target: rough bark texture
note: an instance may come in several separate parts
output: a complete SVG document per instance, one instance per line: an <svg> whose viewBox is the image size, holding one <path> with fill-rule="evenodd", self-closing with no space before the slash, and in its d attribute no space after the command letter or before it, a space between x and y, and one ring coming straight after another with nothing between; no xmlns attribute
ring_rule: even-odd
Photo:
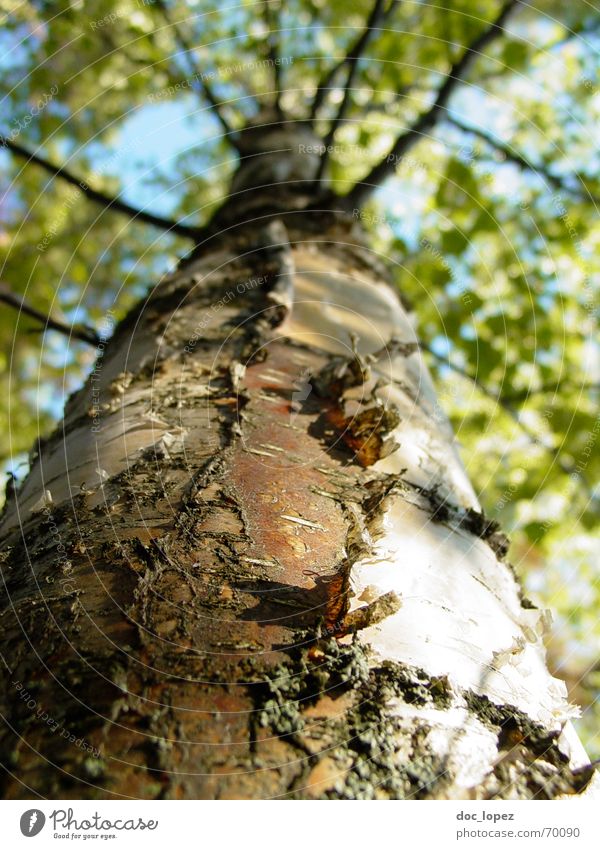
<svg viewBox="0 0 600 849"><path fill-rule="evenodd" d="M210 238L120 324L85 387L69 401L62 426L38 448L30 475L5 510L0 529L3 541L3 663L1 756L7 797L92 798L547 798L581 792L591 776L567 748L565 688L546 671L541 642L544 617L523 599L505 556L505 538L482 514L456 454L450 429L439 411L408 317L354 220L325 211L306 211L306 182L318 164L306 157L268 153L284 147L275 132L248 136L248 146L261 144L267 169L286 189L261 191L265 174L242 167Z"/></svg>

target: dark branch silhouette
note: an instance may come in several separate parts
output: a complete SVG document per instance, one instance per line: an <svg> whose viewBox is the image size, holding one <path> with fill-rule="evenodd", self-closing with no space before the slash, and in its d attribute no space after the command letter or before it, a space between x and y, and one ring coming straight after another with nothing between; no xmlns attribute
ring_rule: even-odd
<svg viewBox="0 0 600 849"><path fill-rule="evenodd" d="M531 162L522 154L515 149L512 144L507 144L477 127L465 123L451 115L447 113L446 120L461 131L472 135L480 139L490 147L502 153L506 160L516 165L522 170L531 171L543 179L554 188L577 196L578 200L585 200L600 204L600 199L589 191L586 185L584 176L576 172L569 176L578 181L582 188L578 189L565 183L565 178L554 175L544 164L535 164Z"/></svg>
<svg viewBox="0 0 600 849"><path fill-rule="evenodd" d="M4 283L0 282L0 301L21 313L30 317L42 324L44 328L54 330L69 338L74 338L92 345L98 345L100 338L93 329L84 325L68 325L55 319L32 306L21 296L16 294Z"/></svg>
<svg viewBox="0 0 600 849"><path fill-rule="evenodd" d="M52 175L57 177L69 184L78 187L85 197L111 210L123 213L135 220L150 224L162 230L169 231L188 238L196 240L197 229L176 221L141 210L117 198L105 194L90 187L85 180L74 175L63 166L55 165L43 157L36 154L19 144L6 137L0 135L0 146L4 146L20 157L39 166Z"/></svg>
<svg viewBox="0 0 600 849"><path fill-rule="evenodd" d="M394 172L397 164L405 153L415 144L431 131L445 111L449 100L454 91L463 80L473 60L496 39L503 34L506 21L512 10L519 4L520 0L506 0L495 20L484 29L464 51L461 57L452 65L431 106L423 112L412 126L398 137L388 155L372 168L371 172L342 199L342 205L348 209L361 206L381 183Z"/></svg>
<svg viewBox="0 0 600 849"><path fill-rule="evenodd" d="M274 16L270 6L270 0L264 0L263 6L265 22L267 29L267 36L268 56L273 72L274 94L273 106L279 119L283 119L283 114L281 105L282 83L280 63L280 54L278 30L279 26L279 6Z"/></svg>
<svg viewBox="0 0 600 849"><path fill-rule="evenodd" d="M164 0L155 0L156 5L172 31L173 36L177 44L186 57L195 78L199 82L203 96L208 101L220 123L225 134L226 139L237 149L236 133L225 116L222 104L216 96L207 78L207 73L202 71L196 64L194 58L194 46L181 27L180 22L173 20L170 10Z"/></svg>
<svg viewBox="0 0 600 849"><path fill-rule="evenodd" d="M310 118L314 119L323 104L336 77L346 66L350 67L345 87L344 100L351 87L357 64L363 54L375 28L393 11L398 4L399 0L392 0L388 11L384 14L384 0L375 0L365 27L343 58L329 69L318 84L310 112Z"/></svg>

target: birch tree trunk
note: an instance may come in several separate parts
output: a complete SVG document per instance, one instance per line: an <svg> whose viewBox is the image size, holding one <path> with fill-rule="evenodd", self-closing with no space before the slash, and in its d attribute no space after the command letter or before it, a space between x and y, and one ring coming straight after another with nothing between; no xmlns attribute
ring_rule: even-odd
<svg viewBox="0 0 600 849"><path fill-rule="evenodd" d="M592 774L570 727L565 687L546 668L542 640L546 617L525 599L507 561L504 535L484 517L455 450L452 432L440 410L409 317L390 284L388 271L367 244L356 216L309 208L311 177L317 165L297 127L285 146L275 131L247 131L248 152L262 155L244 161L207 240L118 326L83 389L70 399L58 431L38 447L30 474L5 510L0 529L3 542L3 663L1 756L7 798L548 798L582 792Z"/></svg>

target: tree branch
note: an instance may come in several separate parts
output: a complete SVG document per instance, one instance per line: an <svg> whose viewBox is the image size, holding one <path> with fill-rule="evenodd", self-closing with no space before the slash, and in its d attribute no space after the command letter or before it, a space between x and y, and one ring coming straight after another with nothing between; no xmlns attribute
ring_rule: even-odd
<svg viewBox="0 0 600 849"><path fill-rule="evenodd" d="M363 53L371 37L373 31L395 8L400 0L392 0L390 6L385 14L383 9L385 0L375 0L366 24L356 40L343 58L329 69L318 84L309 115L310 119L314 120L326 97L335 78L347 64L349 68L348 77L345 87L344 100L346 98L355 74L357 64Z"/></svg>
<svg viewBox="0 0 600 849"><path fill-rule="evenodd" d="M373 100L371 102L361 105L361 114L368 115L374 112L385 112L388 117L390 117L395 106L405 99L412 91L424 91L423 88L416 84L403 86L403 88L393 93L393 97L390 101L384 102ZM380 91L379 94L383 94L387 92Z"/></svg>
<svg viewBox="0 0 600 849"><path fill-rule="evenodd" d="M573 29L567 29L567 32L554 41L541 47L539 52L549 52L566 44L572 41L581 39L587 44L582 36L591 35L598 35L598 25L595 21L591 26L586 26L582 24Z"/></svg>
<svg viewBox="0 0 600 849"><path fill-rule="evenodd" d="M529 398L547 394L551 394L556 395L560 390L575 391L598 391L600 388L600 383L595 382L579 383L568 380L555 380L543 384L536 389L529 389L515 390L511 392L501 394L504 402L512 403L525 401Z"/></svg>
<svg viewBox="0 0 600 849"><path fill-rule="evenodd" d="M43 325L45 329L52 329L70 338L74 338L94 346L98 345L100 338L93 329L84 325L68 325L45 314L29 304L22 296L16 294L5 284L0 281L0 301L6 304L19 312L29 316Z"/></svg>
<svg viewBox="0 0 600 849"><path fill-rule="evenodd" d="M594 196L587 188L583 175L574 172L571 176L582 184L584 191L580 191L565 184L564 179L554 174L545 166L530 163L525 156L517 151L512 145L504 143L477 127L465 124L460 120L447 113L445 120L463 132L468 133L484 141L487 145L503 154L506 160L516 165L522 170L527 170L532 172L546 180L548 184L559 190L575 195L580 199L600 203L600 198Z"/></svg>
<svg viewBox="0 0 600 849"><path fill-rule="evenodd" d="M154 0L163 17L171 29L176 43L185 54L195 78L199 81L203 95L213 109L220 123L228 141L237 149L238 145L235 132L224 115L221 103L214 93L210 84L207 79L207 74L199 69L194 60L194 47L180 26L180 22L174 21L164 0Z"/></svg>
<svg viewBox="0 0 600 849"><path fill-rule="evenodd" d="M281 106L282 83L281 70L279 62L280 58L279 39L274 27L279 27L279 15L280 7L278 8L275 17L275 21L270 6L271 0L263 0L263 9L265 21L267 28L268 57L272 66L275 95L273 105L279 119L283 119L283 114Z"/></svg>
<svg viewBox="0 0 600 849"><path fill-rule="evenodd" d="M416 121L408 130L399 136L388 155L372 168L371 172L342 199L343 208L351 209L362 205L377 186L393 173L400 158L415 144L434 127L446 108L449 100L457 87L463 80L472 62L491 43L503 34L506 21L510 13L521 0L505 0L500 12L494 21L467 46L462 55L451 67L436 95L434 102Z"/></svg>
<svg viewBox="0 0 600 849"><path fill-rule="evenodd" d="M315 182L320 183L329 158L329 151L334 139L337 128L344 119L351 102L351 95L355 77L358 69L358 63L366 48L374 28L385 20L398 5L399 0L392 0L388 9L384 12L384 0L376 0L363 32L357 41L352 52L347 58L348 71L344 88L343 97L336 115L333 119L327 135L325 139L318 170Z"/></svg>
<svg viewBox="0 0 600 849"><path fill-rule="evenodd" d="M0 146L4 146L20 157L38 165L52 175L60 178L67 183L78 187L85 197L107 208L127 215L131 218L154 226L160 229L178 234L195 240L198 232L196 228L139 209L123 201L91 188L84 180L76 176L62 166L55 165L49 161L8 138L0 135Z"/></svg>
<svg viewBox="0 0 600 849"><path fill-rule="evenodd" d="M438 354L426 344L421 342L419 346L441 364L472 383L483 394L491 400L510 417L520 430L529 440L533 444L540 447L552 456L563 473L570 476L577 471L575 465L564 460L559 450L543 441L522 422L518 414L507 401L487 387L476 377L455 364L448 358ZM591 495L591 491L587 483L581 474L586 491Z"/></svg>

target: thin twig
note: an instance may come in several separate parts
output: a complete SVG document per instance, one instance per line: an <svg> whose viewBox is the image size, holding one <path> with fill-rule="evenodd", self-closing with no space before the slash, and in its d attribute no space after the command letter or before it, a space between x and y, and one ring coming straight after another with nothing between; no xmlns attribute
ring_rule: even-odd
<svg viewBox="0 0 600 849"><path fill-rule="evenodd" d="M454 363L448 358L438 354L426 344L421 342L419 346L441 364L472 383L482 393L495 403L505 414L509 416L531 443L542 448L553 457L562 472L571 476L576 470L575 465L567 462L560 455L559 450L543 441L522 422L518 414L507 401L483 384L478 378ZM586 491L591 496L591 492L586 480L581 475Z"/></svg>
<svg viewBox="0 0 600 849"><path fill-rule="evenodd" d="M583 37L587 35L598 35L598 24L595 19L591 26L586 26L582 24L569 31L554 41L540 47L539 52L543 53L552 51L574 40L580 40L589 46Z"/></svg>
<svg viewBox="0 0 600 849"><path fill-rule="evenodd" d="M236 133L229 123L223 112L222 104L216 96L207 78L207 74L197 66L194 57L194 46L180 25L181 22L174 21L167 5L163 0L154 0L165 20L170 27L176 43L185 55L195 78L199 81L203 95L213 109L223 129L226 139L237 149Z"/></svg>
<svg viewBox="0 0 600 849"><path fill-rule="evenodd" d="M166 231L172 232L196 240L197 229L179 222L141 210L115 197L110 196L91 188L85 180L74 175L63 166L55 165L48 160L6 137L0 135L0 145L9 149L18 156L38 165L54 176L79 189L85 197L107 208L127 215L132 219L149 224Z"/></svg>
<svg viewBox="0 0 600 849"><path fill-rule="evenodd" d="M575 391L596 391L600 389L600 383L595 382L581 383L581 384L567 380L554 380L543 384L536 388L528 389L516 390L509 393L504 392L502 396L504 401L511 403L527 400L528 398L546 394L557 394L560 390Z"/></svg>
<svg viewBox="0 0 600 849"><path fill-rule="evenodd" d="M423 91L423 88L417 84L412 84L405 86L397 92L388 92L380 90L379 92L372 92L375 94L384 95L388 93L392 93L394 97L389 101L380 101L372 100L368 103L361 105L361 114L366 115L376 112L384 112L390 116L394 107L407 97L414 91Z"/></svg>
<svg viewBox="0 0 600 849"><path fill-rule="evenodd" d="M416 121L410 128L399 136L391 150L379 163L375 165L367 176L355 186L342 200L343 208L350 209L362 206L374 190L389 176L393 173L401 157L415 144L430 132L446 109L449 99L464 78L473 60L495 40L503 34L506 21L512 10L519 4L521 0L506 0L496 19L477 36L470 45L466 47L461 57L451 67L432 104Z"/></svg>
<svg viewBox="0 0 600 849"><path fill-rule="evenodd" d="M516 165L522 170L528 170L543 178L554 188L574 194L580 199L600 203L600 198L589 192L585 183L583 175L576 172L569 176L579 181L585 190L580 191L565 184L563 178L556 175L543 165L530 163L526 157L515 149L512 144L505 144L481 129L464 123L452 115L446 114L446 120L461 131L472 135L482 140L490 147L502 153L506 160Z"/></svg>
<svg viewBox="0 0 600 849"><path fill-rule="evenodd" d="M361 58L374 30L383 19L383 12L384 0L375 0L365 26L344 57L330 68L318 84L310 111L310 119L314 120L325 100L334 80L347 64L350 68L349 77L353 78L357 62ZM390 6L385 14L385 18L393 11L398 4L399 0L392 0ZM351 81L346 83L345 89L346 93L351 85Z"/></svg>
<svg viewBox="0 0 600 849"><path fill-rule="evenodd" d="M91 328L84 325L68 325L55 319L32 306L21 296L15 293L4 283L0 282L0 301L6 304L19 312L29 316L43 325L45 329L52 329L69 338L74 338L92 345L97 346L100 340L98 334Z"/></svg>

